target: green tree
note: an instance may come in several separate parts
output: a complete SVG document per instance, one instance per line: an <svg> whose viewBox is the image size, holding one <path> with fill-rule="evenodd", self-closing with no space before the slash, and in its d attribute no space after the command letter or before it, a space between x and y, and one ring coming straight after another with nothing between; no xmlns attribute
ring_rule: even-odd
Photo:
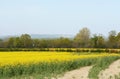
<svg viewBox="0 0 120 79"><path fill-rule="evenodd" d="M117 44L116 36L116 31L112 30L114 31L111 31L109 32L108 41L107 43L108 47L112 48L116 48L117 46L116 42Z"/></svg>
<svg viewBox="0 0 120 79"><path fill-rule="evenodd" d="M95 34L91 39L91 43L92 41L91 46L97 48L101 48L105 47L105 40L103 36L101 35L97 35Z"/></svg>
<svg viewBox="0 0 120 79"><path fill-rule="evenodd" d="M28 34L23 34L20 36L21 46L21 47L28 48L34 47L33 46L33 42L30 35Z"/></svg>
<svg viewBox="0 0 120 79"><path fill-rule="evenodd" d="M14 47L17 48L21 48L22 47L22 43L20 39L20 37L16 37L15 39L14 37Z"/></svg>
<svg viewBox="0 0 120 79"><path fill-rule="evenodd" d="M38 39L33 39L33 47L35 48L39 48L40 46L40 40Z"/></svg>
<svg viewBox="0 0 120 79"><path fill-rule="evenodd" d="M3 41L4 40L0 39L0 46L2 49L3 45Z"/></svg>
<svg viewBox="0 0 120 79"><path fill-rule="evenodd" d="M10 48L14 48L14 37L10 37L6 43L7 43L7 47Z"/></svg>
<svg viewBox="0 0 120 79"><path fill-rule="evenodd" d="M74 42L75 47L89 47L90 35L90 30L89 29L85 27L84 29L83 27L75 37L74 40L75 44Z"/></svg>
<svg viewBox="0 0 120 79"><path fill-rule="evenodd" d="M53 43L56 44L55 47L64 48L68 48L72 46L71 40L67 38L61 37L60 38L55 40L57 41Z"/></svg>
<svg viewBox="0 0 120 79"><path fill-rule="evenodd" d="M48 40L46 39L41 39L39 43L39 46L42 48L47 48L48 46Z"/></svg>
<svg viewBox="0 0 120 79"><path fill-rule="evenodd" d="M116 37L117 43L117 48L120 48L120 32L119 32Z"/></svg>

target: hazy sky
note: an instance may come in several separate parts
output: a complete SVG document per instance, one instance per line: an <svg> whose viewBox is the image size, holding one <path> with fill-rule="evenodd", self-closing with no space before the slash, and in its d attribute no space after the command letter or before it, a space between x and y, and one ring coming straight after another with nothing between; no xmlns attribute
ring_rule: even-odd
<svg viewBox="0 0 120 79"><path fill-rule="evenodd" d="M0 36L3 35L13 35L25 33L32 34L71 34L75 35L80 29L84 27L88 27L91 31L93 33L100 33L105 35L109 34L107 33L112 30L116 30L118 33L120 30L120 0L0 0Z"/></svg>

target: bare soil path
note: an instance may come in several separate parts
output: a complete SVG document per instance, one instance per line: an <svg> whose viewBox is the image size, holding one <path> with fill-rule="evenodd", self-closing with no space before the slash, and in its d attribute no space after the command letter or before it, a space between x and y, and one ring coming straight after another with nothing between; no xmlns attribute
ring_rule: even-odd
<svg viewBox="0 0 120 79"><path fill-rule="evenodd" d="M112 63L109 67L109 68L106 69L100 72L98 76L99 76L99 79L116 79L115 76L115 74L117 78L119 76L120 77L120 59ZM119 79L120 79L120 78L119 78Z"/></svg>
<svg viewBox="0 0 120 79"><path fill-rule="evenodd" d="M65 73L63 77L57 79L90 79L88 78L89 70L93 67L91 66L85 66L87 67L82 67L82 68L70 71Z"/></svg>

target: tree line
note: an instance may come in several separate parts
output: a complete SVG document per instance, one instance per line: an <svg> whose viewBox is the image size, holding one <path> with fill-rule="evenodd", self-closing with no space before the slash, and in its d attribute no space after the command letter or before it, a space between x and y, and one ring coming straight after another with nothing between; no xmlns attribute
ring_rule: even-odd
<svg viewBox="0 0 120 79"><path fill-rule="evenodd" d="M2 40L1 38L0 41L0 48L120 48L120 31L119 33L115 33L117 32L113 30L109 32L109 33L108 37L105 37L101 34L97 34L91 35L90 30L87 28L86 27L82 28L79 32L80 33L77 33L75 37L71 39L72 38L67 38L63 37L51 39L32 39L30 35L28 34L22 34L21 36L17 37L11 37L7 39Z"/></svg>

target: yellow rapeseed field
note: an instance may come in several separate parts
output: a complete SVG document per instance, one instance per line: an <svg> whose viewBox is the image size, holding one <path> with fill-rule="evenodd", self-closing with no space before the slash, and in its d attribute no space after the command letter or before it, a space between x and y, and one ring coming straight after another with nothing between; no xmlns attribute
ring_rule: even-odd
<svg viewBox="0 0 120 79"><path fill-rule="evenodd" d="M70 61L76 59L93 58L95 57L108 56L116 56L119 54L109 54L105 53L101 54L78 54L66 52L0 52L0 66L8 65L23 64L35 63L42 62L49 62L64 61Z"/></svg>

